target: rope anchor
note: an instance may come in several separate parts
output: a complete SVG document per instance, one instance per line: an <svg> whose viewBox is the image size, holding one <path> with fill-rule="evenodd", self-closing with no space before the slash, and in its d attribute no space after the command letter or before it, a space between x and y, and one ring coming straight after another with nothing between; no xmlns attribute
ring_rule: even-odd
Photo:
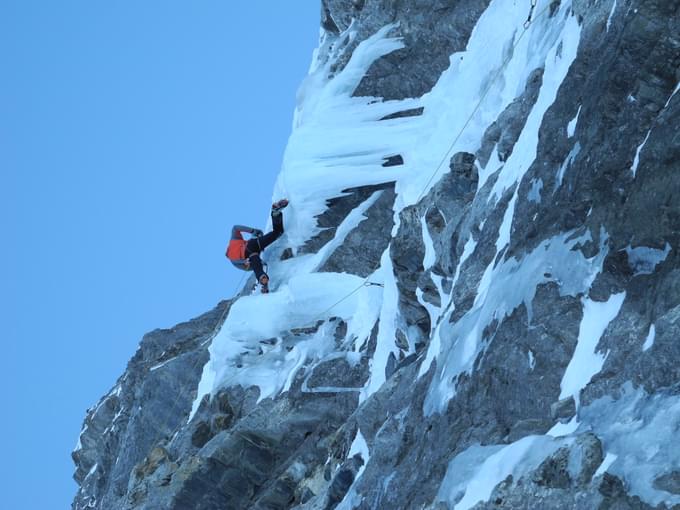
<svg viewBox="0 0 680 510"><path fill-rule="evenodd" d="M384 289L384 284L373 282L368 282L368 281L363 284L363 285L367 287L374 286L383 287Z"/></svg>
<svg viewBox="0 0 680 510"><path fill-rule="evenodd" d="M532 19L533 13L537 3L537 0L531 0L531 6L529 14L527 19L524 24L524 29L528 29L532 22Z"/></svg>

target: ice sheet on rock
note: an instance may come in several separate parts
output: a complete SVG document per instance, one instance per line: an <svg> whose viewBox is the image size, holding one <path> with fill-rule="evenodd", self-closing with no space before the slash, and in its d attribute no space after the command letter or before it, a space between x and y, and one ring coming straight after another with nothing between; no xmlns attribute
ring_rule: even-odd
<svg viewBox="0 0 680 510"><path fill-rule="evenodd" d="M568 444L568 440L559 440L545 436L528 436L508 445L474 445L458 455L450 462L438 492L436 500L447 503L453 510L468 510L478 503L487 501L496 485L511 475L515 481L525 473L535 468L561 445Z"/></svg>
<svg viewBox="0 0 680 510"><path fill-rule="evenodd" d="M356 493L355 486L357 480L361 477L370 458L368 446L359 428L349 450L347 457L351 458L358 454L363 461L363 465L360 466L356 474L352 485L343 499L336 508L336 510L351 510L361 503L363 497Z"/></svg>
<svg viewBox="0 0 680 510"><path fill-rule="evenodd" d="M536 158L538 147L538 137L542 121L546 112L556 99L559 88L576 56L580 37L581 29L575 17L570 14L571 2L563 2L560 8L560 12L551 18L543 17L539 23L549 22L540 40L536 41L537 53L541 54L540 48L543 48L543 61L535 67L544 66L543 82L540 89L538 98L529 115L512 154L505 163L492 189L491 195L499 199L505 191L518 183Z"/></svg>
<svg viewBox="0 0 680 510"><path fill-rule="evenodd" d="M472 446L451 460L438 493L437 501L444 501L456 510L470 508L477 502L487 500L495 486L511 474L515 480L533 469L560 447L573 444L573 433L583 431L592 432L601 440L606 450L605 458L594 474L594 478L608 472L622 479L629 494L637 496L650 505L656 506L663 502L667 505L680 505L680 496L655 488L654 480L680 465L680 447L677 443L677 431L680 427L680 396L661 393L649 395L642 388L634 389L629 381L623 387L616 398L609 396L603 397L579 409L580 423L575 416L569 424L559 424L544 436L529 436L509 445Z"/></svg>
<svg viewBox="0 0 680 510"><path fill-rule="evenodd" d="M436 287L441 301L443 304L448 296L444 289L444 281L447 280L446 278L441 276L434 273L430 273L430 276Z"/></svg>
<svg viewBox="0 0 680 510"><path fill-rule="evenodd" d="M579 106L576 116L568 123L567 130L567 134L570 139L574 136L579 117L581 112L582 106Z"/></svg>
<svg viewBox="0 0 680 510"><path fill-rule="evenodd" d="M286 233L291 245L298 246L317 232L316 217L326 209L326 199L341 195L344 189L395 181L410 171L408 158L402 153L413 144L413 138L424 129L421 117L400 118L386 121L380 119L396 112L421 106L418 100L382 101L365 97L351 97L352 93L374 60L403 46L399 39L387 37L394 26L389 25L358 45L346 67L331 79L327 78L334 60L329 60L306 79L304 96L298 104L295 116L295 124L284 155L283 164L275 188L275 196L286 196L292 199L286 219ZM386 168L382 166L385 157L401 153L405 161L404 165Z"/></svg>
<svg viewBox="0 0 680 510"><path fill-rule="evenodd" d="M679 90L680 92L680 83L679 81L674 90L667 101L664 107L664 109L668 107L669 106L672 99Z"/></svg>
<svg viewBox="0 0 680 510"><path fill-rule="evenodd" d="M85 480L95 473L98 467L98 463L95 463L86 475L84 480Z"/></svg>
<svg viewBox="0 0 680 510"><path fill-rule="evenodd" d="M651 133L651 130L650 130L641 144L638 146L631 169L634 178L635 177L639 165L641 152L646 144L648 140Z"/></svg>
<svg viewBox="0 0 680 510"><path fill-rule="evenodd" d="M440 307L436 306L424 299L424 293L418 286L415 292L418 303L427 311L430 318L431 330L430 334L435 327L440 314Z"/></svg>
<svg viewBox="0 0 680 510"><path fill-rule="evenodd" d="M532 109L510 156L503 164L489 196L489 201L494 197L497 204L505 191L515 186L515 191L506 209L496 242L497 254L510 242L510 233L516 204L518 184L535 159L538 151L538 135L543 118L546 112L556 99L559 88L576 56L580 37L580 27L574 16L562 4L560 13L554 18L561 21L543 29L543 40L535 40L538 57L544 59L539 65L545 69L544 76L537 100ZM560 172L560 180L563 168Z"/></svg>
<svg viewBox="0 0 680 510"><path fill-rule="evenodd" d="M666 243L664 250L644 246L640 246L633 248L629 245L625 250L628 257L628 263L630 267L634 272L634 276L650 274L654 272L656 266L666 259L671 250L670 244Z"/></svg>
<svg viewBox="0 0 680 510"><path fill-rule="evenodd" d="M608 32L610 28L612 20L616 10L617 4L617 0L613 0L612 7L607 20L606 25L606 31Z"/></svg>
<svg viewBox="0 0 680 510"><path fill-rule="evenodd" d="M476 248L477 244L471 233L464 246L463 251L457 265L451 285L451 291L447 298L447 304L439 309L438 317L431 323L433 324L425 360L422 363L419 369L418 378L422 377L430 368L432 363L440 352L441 348L441 333L443 324L447 323L448 319L455 308L453 300L453 291L458 281L462 266L472 254ZM444 293L440 287L440 296L442 300L444 304ZM428 310L432 320L432 313Z"/></svg>
<svg viewBox="0 0 680 510"><path fill-rule="evenodd" d="M423 243L425 248L425 253L423 263L424 270L427 271L433 266L436 260L436 254L431 236L429 232L429 228L426 222L425 214L421 218L421 223Z"/></svg>
<svg viewBox="0 0 680 510"><path fill-rule="evenodd" d="M649 329L648 334L642 347L642 351L646 351L652 347L654 343L655 337L655 326L656 325L652 324Z"/></svg>
<svg viewBox="0 0 680 510"><path fill-rule="evenodd" d="M78 438L77 443L73 451L74 453L79 451L83 449L82 440L83 436L88 429L88 428L87 424L84 424L79 434Z"/></svg>
<svg viewBox="0 0 680 510"><path fill-rule="evenodd" d="M431 168L432 172L417 172L398 182L397 191L403 194L405 204L412 203L429 189L448 169L448 165L439 165L442 160L448 161L448 156L461 151L476 153L486 129L524 89L528 76L537 68L546 67L544 82L538 101L524 131L537 130L544 111L552 102L556 91L573 59L572 50L578 40L580 30L574 17L569 15L571 2L563 2L554 17L542 16L535 19L525 35L522 28L529 10L520 9L513 0L498 0L492 2L480 18L472 32L465 51L452 55L450 68L443 73L433 90L421 98L426 114L436 112L438 127L424 142L420 140L411 156L415 169ZM517 180L517 167L536 158L531 155L529 133L524 133L513 152L514 160L506 162L503 171L510 165L510 175L504 182L504 189ZM556 58L557 46L563 46L562 58ZM537 10L547 6L546 0L538 2Z"/></svg>
<svg viewBox="0 0 680 510"><path fill-rule="evenodd" d="M442 322L436 325L431 335L426 356L419 368L418 376L419 378L429 371L433 361L435 360L441 349L441 332Z"/></svg>
<svg viewBox="0 0 680 510"><path fill-rule="evenodd" d="M558 421L546 434L546 435L554 437L559 437L568 436L572 434L579 428L580 424L576 415L569 422L563 423Z"/></svg>
<svg viewBox="0 0 680 510"><path fill-rule="evenodd" d="M580 392L602 368L608 354L603 354L596 351L597 344L609 324L618 315L627 293L612 294L606 302L599 302L586 298L582 298L583 310L583 315L580 325L576 348L562 378L560 400L573 395L578 408Z"/></svg>
<svg viewBox="0 0 680 510"><path fill-rule="evenodd" d="M343 50L338 42L323 41L298 96L293 128L274 190L274 198L288 197L291 205L285 210L285 236L266 251L273 292L267 296L247 296L236 301L210 349L210 360L204 369L193 411L204 396L230 381L241 379L234 369L237 352L256 352L253 343L282 334L291 328L300 327L314 312L343 298L358 282L350 275L329 275L330 281L319 281L311 272L317 269L358 223L379 194L375 194L346 218L327 245L318 254L298 256L281 262L278 257L285 246L295 250L320 231L316 217L327 209L327 199L340 196L346 189L395 181L396 197L394 211L395 231L399 223L399 211L421 198L448 170L449 155L461 151L475 153L488 127L524 91L527 79L536 68L546 68L539 96L511 158L505 162L495 192L499 192L518 181L536 156L537 129L572 61L580 32L569 1L563 1L555 15L536 18L525 34L522 28L529 9L518 8L515 0L494 0L481 16L470 37L465 50L450 56L451 63L430 92L421 98L390 101L367 97L352 97L352 93L375 60L404 46L402 40L392 35L396 26L390 24L359 44L345 67L336 74L330 70ZM385 380L384 369L394 347L394 323L397 312L397 291L386 260L382 264L385 289L374 287L359 292L330 313L350 320L355 351L365 341L377 318L364 310L366 303L377 301L380 318L380 343L371 362L371 377L364 391L364 398L376 391ZM279 362L286 368L266 382L271 355L260 358L264 365L260 373L250 372L259 381L261 396L280 392L306 353L294 349ZM423 115L382 120L386 116L408 109L423 107ZM401 154L404 164L394 167L383 167L384 157ZM479 339L471 337L469 347L476 351ZM537 10L547 8L549 0L539 0ZM320 351L307 354L321 357ZM353 27L345 35L353 37Z"/></svg>
<svg viewBox="0 0 680 510"><path fill-rule="evenodd" d="M478 169L479 178L478 180L477 189L478 191L482 189L491 175L498 171L504 164L499 158L497 145L493 150L491 154L485 167L482 169L479 163L476 159L476 165Z"/></svg>
<svg viewBox="0 0 680 510"><path fill-rule="evenodd" d="M337 248L341 246L350 232L366 219L365 213L384 192L380 190L373 193L370 197L353 209L336 229L335 236L315 253L301 255L285 260L278 260L287 242L287 238L282 238L282 243L274 245L266 251L263 257L269 264L268 273L271 279L270 289L276 290L293 276L313 272L319 269L333 253Z"/></svg>
<svg viewBox="0 0 680 510"><path fill-rule="evenodd" d="M462 267L468 259L474 252L477 246L477 242L470 233L468 239L464 246L463 251L457 265L451 285L452 289L451 294L453 293L453 289L456 285L460 276ZM481 231L483 227L480 225L479 230Z"/></svg>
<svg viewBox="0 0 680 510"><path fill-rule="evenodd" d="M210 352L220 355L230 355L241 349L230 342L224 342L227 332L240 342L257 341L274 337L293 328L312 326L318 320L335 316L349 319L356 308L356 300L353 296L329 309L338 300L351 292L363 283L363 278L344 273L312 273L293 277L275 292L264 295L245 296L234 303L221 330L213 341Z"/></svg>
<svg viewBox="0 0 680 510"><path fill-rule="evenodd" d="M370 368L369 378L360 395L360 401L364 401L379 389L386 380L385 371L390 354L398 355L398 348L395 343L396 331L396 321L398 313L398 291L388 247L381 257L381 266L376 276L383 285L383 297L379 315L379 323L375 351L369 364Z"/></svg>
<svg viewBox="0 0 680 510"><path fill-rule="evenodd" d="M376 299L366 295L378 292L376 287L363 287L363 278L343 273L312 273L294 276L276 291L268 294L242 297L233 304L224 323L209 349L210 361L205 365L197 396L192 408L191 417L195 413L202 397L227 384L241 384L245 386L259 386L261 399L272 396L288 387L294 376L308 358L320 359L334 350L334 334L326 328L334 329L336 325L326 323L311 338L284 346L281 340L273 346L263 346L259 341L279 337L292 329L313 326L319 320L339 317L349 322L348 328L355 332L369 332L375 320L375 315L370 313L358 313L359 307ZM362 320L371 324L362 324Z"/></svg>
<svg viewBox="0 0 680 510"><path fill-rule="evenodd" d="M508 245L510 241L512 222L514 215L515 207L517 199L517 190L516 190L507 206L498 233L498 237L496 243L496 253L497 255Z"/></svg>
<svg viewBox="0 0 680 510"><path fill-rule="evenodd" d="M638 496L645 502L653 506L663 503L669 506L680 504L680 496L654 488L655 479L680 465L680 447L677 440L677 432L680 428L680 396L661 393L649 395L642 388L634 389L630 381L624 385L619 398L604 397L581 409L580 414L585 424L602 440L607 452L616 457L605 470L623 479L628 493Z"/></svg>
<svg viewBox="0 0 680 510"><path fill-rule="evenodd" d="M532 179L531 183L532 185L527 197L528 200L539 204L541 203L541 191L543 187L543 182L541 178L536 179Z"/></svg>
<svg viewBox="0 0 680 510"><path fill-rule="evenodd" d="M433 379L424 404L424 412L428 415L443 410L448 402L456 393L455 386L457 377L462 373L471 371L476 357L487 346L481 332L494 320L501 322L522 304L526 306L529 322L532 318L532 303L538 285L550 282L556 282L561 296L575 296L588 290L594 279L601 269L607 250L605 246L607 235L602 230L599 253L588 260L577 247L591 240L590 233L577 237L572 231L544 241L534 250L519 260L513 257L494 266L495 261L490 264L482 277L473 307L454 324L446 324L438 333L440 337L440 352L436 354L443 359Z"/></svg>
<svg viewBox="0 0 680 510"><path fill-rule="evenodd" d="M365 469L370 457L367 443L359 428L358 429L355 438L351 446L348 455L348 459L358 454L360 455L363 461L363 465L359 469L355 477L355 481L360 478L361 475Z"/></svg>
<svg viewBox="0 0 680 510"><path fill-rule="evenodd" d="M558 172L554 190L553 192L557 190L561 186L564 176L566 172L572 164L575 159L579 154L581 150L581 146L579 142L576 143L560 167Z"/></svg>
<svg viewBox="0 0 680 510"><path fill-rule="evenodd" d="M604 474L617 458L618 456L610 452L607 452L601 464L595 472L593 476L594 478Z"/></svg>

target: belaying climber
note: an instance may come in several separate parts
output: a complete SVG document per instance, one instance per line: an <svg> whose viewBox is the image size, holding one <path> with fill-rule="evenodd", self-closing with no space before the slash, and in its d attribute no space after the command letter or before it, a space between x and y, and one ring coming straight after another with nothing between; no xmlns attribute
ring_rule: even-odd
<svg viewBox="0 0 680 510"><path fill-rule="evenodd" d="M263 250L279 238L284 233L282 210L290 203L285 198L272 205L271 214L273 230L265 235L261 230L245 226L237 225L232 228L231 238L225 255L232 263L236 267L243 270L253 270L260 285L262 293L268 293L269 278L264 269L260 254ZM242 232L248 233L252 236L246 241L243 237Z"/></svg>

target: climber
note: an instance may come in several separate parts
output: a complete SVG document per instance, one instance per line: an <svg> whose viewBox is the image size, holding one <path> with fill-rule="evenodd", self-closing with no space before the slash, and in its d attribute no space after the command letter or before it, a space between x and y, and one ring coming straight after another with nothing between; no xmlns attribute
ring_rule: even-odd
<svg viewBox="0 0 680 510"><path fill-rule="evenodd" d="M268 293L269 278L264 269L260 254L263 250L279 238L284 233L282 211L288 204L288 200L282 199L272 205L271 214L273 231L265 234L260 230L250 227L238 225L233 227L230 241L225 256L238 268L246 271L252 269L261 287L262 293ZM242 237L244 231L252 236L247 240Z"/></svg>

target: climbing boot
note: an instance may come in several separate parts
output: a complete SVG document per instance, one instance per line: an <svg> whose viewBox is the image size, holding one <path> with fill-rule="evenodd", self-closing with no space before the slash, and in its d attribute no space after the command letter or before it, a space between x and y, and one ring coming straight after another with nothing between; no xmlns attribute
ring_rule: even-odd
<svg viewBox="0 0 680 510"><path fill-rule="evenodd" d="M288 199L283 199L276 202L272 205L272 212L276 212L281 210L285 208L289 203Z"/></svg>

